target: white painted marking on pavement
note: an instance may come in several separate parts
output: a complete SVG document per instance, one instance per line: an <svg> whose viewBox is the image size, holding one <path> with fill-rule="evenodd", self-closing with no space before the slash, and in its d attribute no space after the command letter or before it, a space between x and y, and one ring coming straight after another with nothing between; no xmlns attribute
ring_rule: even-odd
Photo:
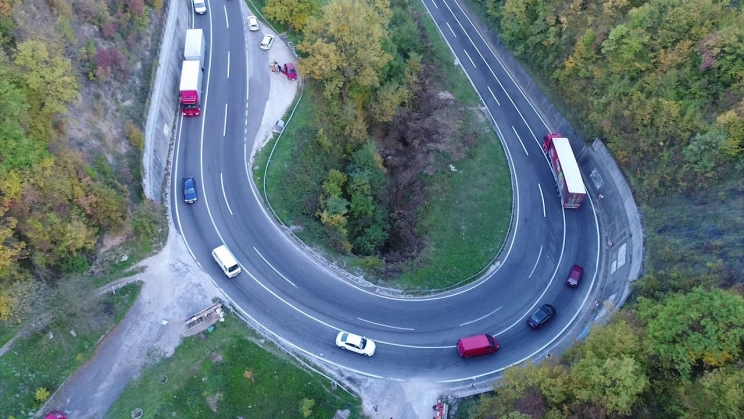
<svg viewBox="0 0 744 419"><path fill-rule="evenodd" d="M452 28L449 24L448 22L445 22L447 26L450 30L455 38L456 36L457 38L457 36Z"/></svg>
<svg viewBox="0 0 744 419"><path fill-rule="evenodd" d="M514 126L512 126L514 132L519 141L522 146L523 149L528 156L530 155L526 149L526 148Z"/></svg>
<svg viewBox="0 0 744 419"><path fill-rule="evenodd" d="M543 249L543 247L541 244L540 248L539 253L534 266L528 277L529 278L531 278L539 263Z"/></svg>
<svg viewBox="0 0 744 419"><path fill-rule="evenodd" d="M227 77L229 80L230 76L230 51L228 51L227 60Z"/></svg>
<svg viewBox="0 0 744 419"><path fill-rule="evenodd" d="M223 195L225 201L229 211L232 216L233 214L233 212L232 212L228 201L226 195L224 187L223 178L222 172L221 174L220 172L220 177L221 187Z"/></svg>
<svg viewBox="0 0 744 419"><path fill-rule="evenodd" d="M256 247L253 247L254 251L263 259L265 263L281 277L287 282L296 288L298 287L291 281L282 274L260 253Z"/></svg>
<svg viewBox="0 0 744 419"><path fill-rule="evenodd" d="M468 51L464 50L463 51L470 61L474 68L477 68L474 62L470 56L467 52Z"/></svg>
<svg viewBox="0 0 744 419"><path fill-rule="evenodd" d="M359 318L357 319L359 320L368 323L383 327L385 327L400 330L404 330L413 331L416 329L412 328L409 328L399 327L383 324L370 321L365 319Z"/></svg>
<svg viewBox="0 0 744 419"><path fill-rule="evenodd" d="M490 86L487 86L488 91L489 91L499 107L500 105L501 107L500 103L491 89Z"/></svg>
<svg viewBox="0 0 744 419"><path fill-rule="evenodd" d="M542 204L543 210L543 216L545 219L546 215L546 208L545 201L542 189L540 183L538 183L539 190L541 197Z"/></svg>
<svg viewBox="0 0 744 419"><path fill-rule="evenodd" d="M461 324L458 326L463 326L477 322L486 318L500 310L503 306L501 306L495 310L477 319L467 322Z"/></svg>
<svg viewBox="0 0 744 419"><path fill-rule="evenodd" d="M226 102L225 107L224 117L223 128L223 138L226 134L227 115L228 113L228 105Z"/></svg>

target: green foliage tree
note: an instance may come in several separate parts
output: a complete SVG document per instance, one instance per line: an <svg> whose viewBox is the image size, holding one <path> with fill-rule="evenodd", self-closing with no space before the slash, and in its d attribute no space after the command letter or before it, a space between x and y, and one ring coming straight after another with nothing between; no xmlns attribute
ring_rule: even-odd
<svg viewBox="0 0 744 419"><path fill-rule="evenodd" d="M577 400L601 405L608 414L629 415L642 392L647 388L649 381L642 365L633 358L628 356L614 357L603 359L589 352L573 367L571 385L575 396Z"/></svg>
<svg viewBox="0 0 744 419"><path fill-rule="evenodd" d="M707 372L695 382L683 382L681 386L682 400L685 408L682 417L686 419L740 419L744 410L744 370L732 366Z"/></svg>
<svg viewBox="0 0 744 419"><path fill-rule="evenodd" d="M309 19L319 14L321 9L321 4L319 0L299 0L295 1L287 0L268 0L263 10L263 14L269 19L283 24L287 24L291 30L302 31Z"/></svg>
<svg viewBox="0 0 744 419"><path fill-rule="evenodd" d="M321 18L309 22L304 30L305 38L298 46L299 50L307 54L306 58L300 60L299 65L305 76L325 82L326 93L331 97L340 94L342 101L348 100L350 87L373 88L379 85L378 73L392 57L382 49L382 43L386 36L386 31L391 13L387 0L380 0L373 2L365 0L333 0L324 7Z"/></svg>
<svg viewBox="0 0 744 419"><path fill-rule="evenodd" d="M690 376L694 367L708 370L733 363L741 357L744 339L744 300L740 295L720 290L707 291L697 287L689 293L672 295L662 304L657 304L644 298L639 300L637 313L647 326L647 339L663 367L673 369L684 377Z"/></svg>
<svg viewBox="0 0 744 419"><path fill-rule="evenodd" d="M344 187L348 179L347 174L335 169L329 171L327 179L323 182L323 195L319 198L320 208L316 215L320 218L322 224L337 232L341 237L341 250L350 251L351 247L347 239L348 207L349 203L344 197Z"/></svg>
<svg viewBox="0 0 744 419"><path fill-rule="evenodd" d="M74 76L70 60L59 55L51 53L42 41L30 40L19 44L15 57L15 63L25 74L24 80L30 94L34 95L40 104L40 108L43 113L54 115L67 113L66 103L74 100L77 96L78 84Z"/></svg>

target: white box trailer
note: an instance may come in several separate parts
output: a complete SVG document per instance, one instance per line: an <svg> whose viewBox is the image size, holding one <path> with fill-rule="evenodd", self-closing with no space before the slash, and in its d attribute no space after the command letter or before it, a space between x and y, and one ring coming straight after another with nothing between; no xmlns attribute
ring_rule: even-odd
<svg viewBox="0 0 744 419"><path fill-rule="evenodd" d="M202 29L187 29L184 47L184 60L191 61L199 61L201 67L203 70L205 66L206 44L204 34Z"/></svg>

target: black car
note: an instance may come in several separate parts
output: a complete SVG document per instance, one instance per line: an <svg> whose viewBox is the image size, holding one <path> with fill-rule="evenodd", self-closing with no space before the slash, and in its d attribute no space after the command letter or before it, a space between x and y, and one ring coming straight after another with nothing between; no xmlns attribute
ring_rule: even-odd
<svg viewBox="0 0 744 419"><path fill-rule="evenodd" d="M196 189L196 183L193 177L183 177L183 187L184 201L190 204L196 202L198 199Z"/></svg>
<svg viewBox="0 0 744 419"><path fill-rule="evenodd" d="M538 329L551 319L556 313L555 308L549 304L545 304L541 306L540 305L539 309L528 318L527 322L530 327L534 329Z"/></svg>

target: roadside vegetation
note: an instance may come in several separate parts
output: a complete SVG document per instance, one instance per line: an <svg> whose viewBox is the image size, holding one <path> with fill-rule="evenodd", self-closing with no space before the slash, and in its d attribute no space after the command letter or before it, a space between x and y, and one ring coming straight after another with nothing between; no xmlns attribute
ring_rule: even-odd
<svg viewBox="0 0 744 419"><path fill-rule="evenodd" d="M739 3L688 0L606 1L580 4L563 1L472 0L472 6L545 89L547 94L584 137L604 140L629 179L643 216L646 241L644 276L635 284L629 304L605 327L594 327L587 338L558 359L508 369L496 396L482 397L477 410L466 417L553 418L605 417L662 418L736 418L744 411L742 364L744 360L744 307L742 277L744 270L744 98L742 41L744 37L744 14Z"/></svg>
<svg viewBox="0 0 744 419"><path fill-rule="evenodd" d="M295 10L315 10L315 14L294 14L282 8L284 1L268 0L263 13L298 32L299 70L305 81L305 96L272 156L267 175L267 197L280 219L307 243L336 253L330 258L341 261L349 269L359 268L370 278L392 286L414 290L444 288L474 276L494 259L505 239L510 221L512 200L511 181L503 150L480 108L480 102L464 74L458 67L420 3L404 0L377 2L330 1L325 6L302 0ZM275 147L273 142L264 148L254 176L263 179L267 155ZM349 25L360 30L349 33L343 29Z"/></svg>
<svg viewBox="0 0 744 419"><path fill-rule="evenodd" d="M96 352L98 342L122 320L135 301L141 289L141 283L128 284L112 293L108 292L98 297L91 296L94 290L89 288L89 283L79 278L70 278L56 288L47 308L52 316L39 320L0 357L0 395L0 418L31 417L73 372L86 363Z"/></svg>
<svg viewBox="0 0 744 419"><path fill-rule="evenodd" d="M190 418L218 417L223 418L251 417L262 418L333 418L337 410L349 410L351 419L361 418L361 401L324 377L300 367L281 350L258 336L235 317L227 317L227 321L219 324L212 333L204 332L184 340L171 358L163 359L154 355L151 364L145 368L141 376L129 384L106 416L112 418L131 418L133 409L142 409L144 417L163 418L169 417Z"/></svg>

